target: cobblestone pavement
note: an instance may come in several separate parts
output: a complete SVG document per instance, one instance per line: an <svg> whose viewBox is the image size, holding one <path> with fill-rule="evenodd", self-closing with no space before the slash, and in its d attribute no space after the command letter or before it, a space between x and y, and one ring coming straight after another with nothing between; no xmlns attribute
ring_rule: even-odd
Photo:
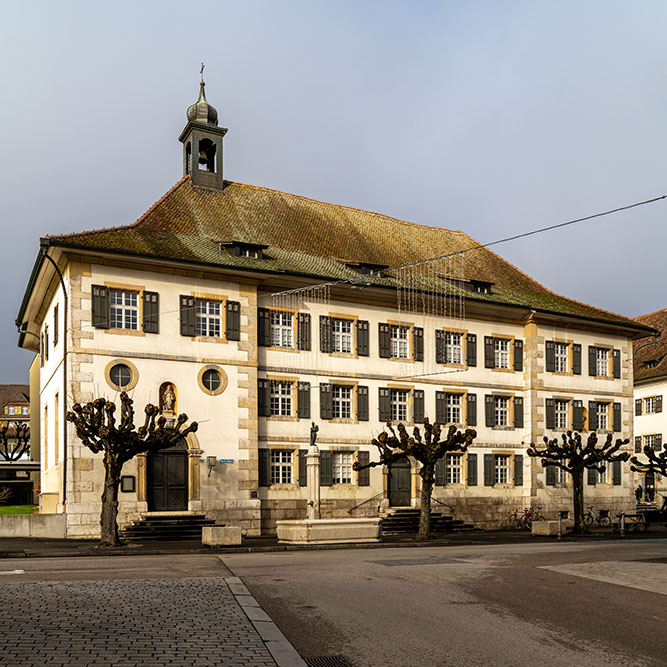
<svg viewBox="0 0 667 667"><path fill-rule="evenodd" d="M112 665L116 667L179 665L190 667L210 665L236 667L276 667L276 662L235 598L223 577L198 577L194 578L127 579L88 581L67 581L32 583L2 583L2 602L0 614L0 663L3 667Z"/></svg>

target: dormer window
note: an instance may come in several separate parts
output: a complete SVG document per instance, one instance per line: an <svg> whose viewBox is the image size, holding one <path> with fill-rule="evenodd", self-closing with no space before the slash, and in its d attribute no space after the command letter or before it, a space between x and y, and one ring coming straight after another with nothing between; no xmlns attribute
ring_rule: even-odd
<svg viewBox="0 0 667 667"><path fill-rule="evenodd" d="M374 264L361 262L357 263L347 261L346 266L351 269L362 275L366 275L380 278L383 277L383 272L388 268L388 265Z"/></svg>
<svg viewBox="0 0 667 667"><path fill-rule="evenodd" d="M474 280L469 280L469 287L470 291L477 293L484 294L491 294L491 287L493 283L484 281Z"/></svg>
<svg viewBox="0 0 667 667"><path fill-rule="evenodd" d="M263 251L269 246L236 241L230 241L228 242L220 242L219 244L220 248L226 250L236 256L257 259L264 259Z"/></svg>
<svg viewBox="0 0 667 667"><path fill-rule="evenodd" d="M644 362L645 366L645 368L656 368L658 365L658 360L649 360Z"/></svg>

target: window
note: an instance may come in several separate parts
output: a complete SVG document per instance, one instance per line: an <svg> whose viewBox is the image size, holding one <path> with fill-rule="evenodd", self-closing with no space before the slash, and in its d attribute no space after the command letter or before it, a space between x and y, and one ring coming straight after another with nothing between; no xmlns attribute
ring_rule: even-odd
<svg viewBox="0 0 667 667"><path fill-rule="evenodd" d="M391 325L390 332L391 358L396 358L405 359L409 358L409 353L408 336L409 328L404 326L395 325Z"/></svg>
<svg viewBox="0 0 667 667"><path fill-rule="evenodd" d="M54 308L53 315L53 343L54 347L57 345L59 336L59 306L57 303Z"/></svg>
<svg viewBox="0 0 667 667"><path fill-rule="evenodd" d="M27 406L23 406L21 409L21 414L26 415L30 414L29 413L29 407Z"/></svg>
<svg viewBox="0 0 667 667"><path fill-rule="evenodd" d="M391 408L391 421L407 421L408 394L408 390L392 389L390 394Z"/></svg>
<svg viewBox="0 0 667 667"><path fill-rule="evenodd" d="M12 414L11 415L15 414L15 408L14 406L10 406L8 409L8 414Z"/></svg>
<svg viewBox="0 0 667 667"><path fill-rule="evenodd" d="M271 345L275 347L293 348L293 312L271 310Z"/></svg>
<svg viewBox="0 0 667 667"><path fill-rule="evenodd" d="M196 321L195 326L196 336L220 338L221 334L221 305L219 301L204 300L196 299Z"/></svg>
<svg viewBox="0 0 667 667"><path fill-rule="evenodd" d="M568 401L555 399L554 403L555 411L555 428L560 429L567 429L569 426L569 408Z"/></svg>
<svg viewBox="0 0 667 667"><path fill-rule="evenodd" d="M565 470L559 467L555 467L555 483L564 485L567 484L569 480L569 473Z"/></svg>
<svg viewBox="0 0 667 667"><path fill-rule="evenodd" d="M595 348L595 362L596 376L609 376L609 363L608 365L609 350L602 348Z"/></svg>
<svg viewBox="0 0 667 667"><path fill-rule="evenodd" d="M138 330L138 293L132 292L110 289L109 296L110 309L109 314L110 319L109 324L110 328L134 330Z"/></svg>
<svg viewBox="0 0 667 667"><path fill-rule="evenodd" d="M342 353L352 353L353 348L352 329L352 321L341 319L332 319L332 351Z"/></svg>
<svg viewBox="0 0 667 667"><path fill-rule="evenodd" d="M462 337L460 333L449 332L445 332L445 363L458 364L462 364Z"/></svg>
<svg viewBox="0 0 667 667"><path fill-rule="evenodd" d="M462 423L461 412L461 394L446 394L446 423L451 424L457 424Z"/></svg>
<svg viewBox="0 0 667 667"><path fill-rule="evenodd" d="M239 256L242 257L255 258L255 259L259 258L259 252L257 249L248 247L240 247L239 250Z"/></svg>
<svg viewBox="0 0 667 667"><path fill-rule="evenodd" d="M460 484L462 480L462 455L452 454L446 456L446 484Z"/></svg>
<svg viewBox="0 0 667 667"><path fill-rule="evenodd" d="M217 370L213 369L208 369L202 374L202 378L201 380L204 387L209 391L214 392L220 387L221 383L221 379L220 374Z"/></svg>
<svg viewBox="0 0 667 667"><path fill-rule="evenodd" d="M653 450L657 449L659 442L659 436L655 434L647 435L643 436L644 442L644 446Z"/></svg>
<svg viewBox="0 0 667 667"><path fill-rule="evenodd" d="M291 416L292 412L292 383L280 381L271 381L270 388L270 414L273 416Z"/></svg>
<svg viewBox="0 0 667 667"><path fill-rule="evenodd" d="M555 372L568 372L568 349L569 345L565 343L554 342L554 350Z"/></svg>
<svg viewBox="0 0 667 667"><path fill-rule="evenodd" d="M644 414L652 414L656 412L656 399L653 395L653 397L648 397L644 399Z"/></svg>
<svg viewBox="0 0 667 667"><path fill-rule="evenodd" d="M340 386L333 385L332 390L332 413L334 419L349 419L352 415L352 387Z"/></svg>
<svg viewBox="0 0 667 667"><path fill-rule="evenodd" d="M510 341L506 339L494 338L494 350L495 368L508 369L510 368L510 350L509 352Z"/></svg>
<svg viewBox="0 0 667 667"><path fill-rule="evenodd" d="M333 452L332 466L333 482L335 484L352 484L352 474L353 454L350 452Z"/></svg>
<svg viewBox="0 0 667 667"><path fill-rule="evenodd" d="M293 452L290 450L271 450L270 457L270 478L271 484L288 484L292 483L292 475L293 469L292 462Z"/></svg>
<svg viewBox="0 0 667 667"><path fill-rule="evenodd" d="M199 388L207 395L216 396L224 392L228 383L228 379L224 370L220 367L212 365L202 366L198 373L197 380Z"/></svg>
<svg viewBox="0 0 667 667"><path fill-rule="evenodd" d="M656 368L658 365L658 360L649 360L644 362L645 367L648 368Z"/></svg>
<svg viewBox="0 0 667 667"><path fill-rule="evenodd" d="M120 390L122 390L128 387L132 381L132 370L125 364L119 363L114 365L113 365L109 371L109 379L113 385Z"/></svg>
<svg viewBox="0 0 667 667"><path fill-rule="evenodd" d="M494 426L509 426L509 397L495 397L495 415Z"/></svg>
<svg viewBox="0 0 667 667"><path fill-rule="evenodd" d="M605 472L601 472L595 471L596 475L596 484L603 484L607 482L607 473L609 466L610 465L606 465L604 471Z"/></svg>
<svg viewBox="0 0 667 667"><path fill-rule="evenodd" d="M596 430L608 430L608 404L604 403L598 403L596 413L597 414L596 427L595 425Z"/></svg>
<svg viewBox="0 0 667 667"><path fill-rule="evenodd" d="M48 361L49 355L49 340L48 325L45 325L44 330L44 352L45 360Z"/></svg>
<svg viewBox="0 0 667 667"><path fill-rule="evenodd" d="M505 484L509 483L510 473L510 459L509 455L496 455L494 458L494 484Z"/></svg>

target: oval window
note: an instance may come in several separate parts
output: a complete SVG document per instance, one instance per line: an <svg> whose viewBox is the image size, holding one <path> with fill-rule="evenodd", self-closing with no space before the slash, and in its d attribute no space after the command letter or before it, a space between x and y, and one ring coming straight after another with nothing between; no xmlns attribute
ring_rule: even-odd
<svg viewBox="0 0 667 667"><path fill-rule="evenodd" d="M112 383L119 388L124 389L132 382L132 371L126 364L118 363L113 366L109 371L109 378Z"/></svg>
<svg viewBox="0 0 667 667"><path fill-rule="evenodd" d="M201 381L204 387L208 390L212 392L217 391L221 384L221 379L220 374L217 370L213 369L207 369L202 375Z"/></svg>

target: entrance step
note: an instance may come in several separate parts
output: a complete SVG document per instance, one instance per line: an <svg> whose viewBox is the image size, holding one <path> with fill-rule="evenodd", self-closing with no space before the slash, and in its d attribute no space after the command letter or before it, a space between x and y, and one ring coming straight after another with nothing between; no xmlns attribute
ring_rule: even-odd
<svg viewBox="0 0 667 667"><path fill-rule="evenodd" d="M390 509L385 513L381 515L381 535L397 535L418 533L419 521L421 510L416 508L397 508ZM467 531L476 530L474 524L463 522L462 520L454 519L452 515L444 515L440 512L435 512L431 511L431 532L436 533Z"/></svg>
<svg viewBox="0 0 667 667"><path fill-rule="evenodd" d="M141 514L139 519L119 530L119 535L122 540L127 541L161 540L166 541L175 541L183 539L197 539L201 540L202 530L204 526L216 525L215 519L207 519L205 514L194 512L147 512Z"/></svg>

